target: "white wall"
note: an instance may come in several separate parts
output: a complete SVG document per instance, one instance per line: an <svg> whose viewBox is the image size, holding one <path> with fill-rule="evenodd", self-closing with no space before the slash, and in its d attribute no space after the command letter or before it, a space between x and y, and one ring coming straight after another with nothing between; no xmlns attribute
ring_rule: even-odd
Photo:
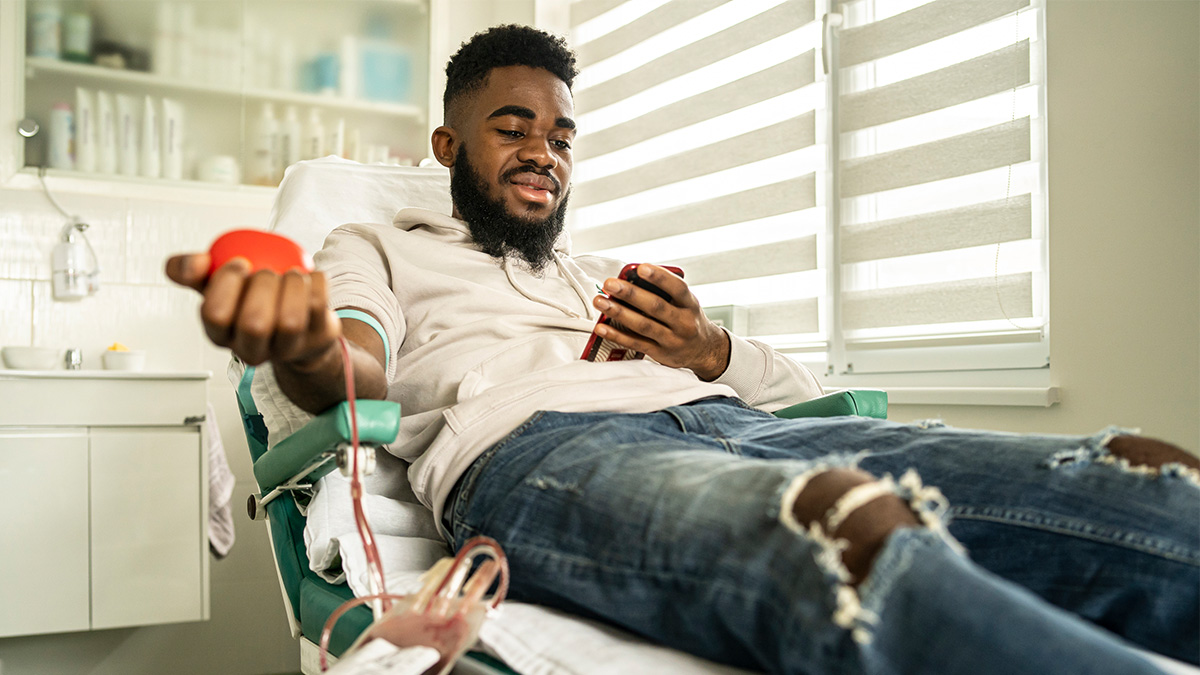
<svg viewBox="0 0 1200 675"><path fill-rule="evenodd" d="M1063 402L1048 409L952 406L893 406L889 417L902 420L937 416L956 426L1085 434L1109 424L1132 426L1195 451L1200 448L1200 3L1193 0L1049 0L1046 7L1050 263L1051 371Z"/></svg>

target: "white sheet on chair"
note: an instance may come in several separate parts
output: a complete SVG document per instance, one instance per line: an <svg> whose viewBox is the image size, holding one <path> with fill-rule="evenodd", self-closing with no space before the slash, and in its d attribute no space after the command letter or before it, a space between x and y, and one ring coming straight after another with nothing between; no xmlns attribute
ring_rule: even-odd
<svg viewBox="0 0 1200 675"><path fill-rule="evenodd" d="M539 606L507 601L484 625L479 638L486 648L524 675L594 675L644 673L675 673L689 675L731 675L747 672L709 662L678 651L655 645L618 629ZM419 587L418 576L450 551L437 535L431 512L423 506L369 494L364 504L383 562L389 592L410 593ZM336 472L321 479L316 496L309 505L305 537L312 567L331 580L345 578L356 595L369 595L365 555L354 524L348 482Z"/></svg>

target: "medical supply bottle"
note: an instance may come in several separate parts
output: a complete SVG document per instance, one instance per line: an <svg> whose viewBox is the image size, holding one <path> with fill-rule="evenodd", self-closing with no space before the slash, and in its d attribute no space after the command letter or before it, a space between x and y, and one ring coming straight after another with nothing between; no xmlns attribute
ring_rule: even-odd
<svg viewBox="0 0 1200 675"><path fill-rule="evenodd" d="M116 174L118 170L119 147L117 129L117 120L113 95L106 91L96 91L96 110L95 114L97 134L97 170L102 173L109 174Z"/></svg>
<svg viewBox="0 0 1200 675"><path fill-rule="evenodd" d="M309 119L305 130L303 146L301 151L304 159L314 159L325 156L325 131L321 119L320 111L316 109L311 109Z"/></svg>
<svg viewBox="0 0 1200 675"><path fill-rule="evenodd" d="M159 178L162 174L161 166L162 162L162 141L159 102L153 97L146 95L143 99L141 145L139 159L140 175L150 178Z"/></svg>
<svg viewBox="0 0 1200 675"><path fill-rule="evenodd" d="M289 105L286 109L286 115L280 127L279 146L281 155L280 172L286 171L287 167L301 159L302 126L295 106Z"/></svg>
<svg viewBox="0 0 1200 675"><path fill-rule="evenodd" d="M50 168L71 170L75 169L74 152L74 120L71 106L63 101L52 106L50 117L48 163Z"/></svg>
<svg viewBox="0 0 1200 675"><path fill-rule="evenodd" d="M251 146L250 169L247 173L251 183L259 185L277 185L278 166L280 161L279 146L279 124L275 117L273 105L268 102L263 105L251 138Z"/></svg>
<svg viewBox="0 0 1200 675"><path fill-rule="evenodd" d="M62 55L62 24L63 14L61 4L56 0L37 0L29 4L29 55L34 57L60 59Z"/></svg>
<svg viewBox="0 0 1200 675"><path fill-rule="evenodd" d="M96 121L96 112L93 95L91 91L82 87L76 87L75 124L75 161L77 170L85 172L95 172L98 164L98 139Z"/></svg>

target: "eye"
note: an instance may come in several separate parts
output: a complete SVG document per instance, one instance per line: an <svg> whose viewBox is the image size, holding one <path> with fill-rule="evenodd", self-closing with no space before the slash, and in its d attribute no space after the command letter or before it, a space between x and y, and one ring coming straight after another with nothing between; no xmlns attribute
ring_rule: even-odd
<svg viewBox="0 0 1200 675"><path fill-rule="evenodd" d="M570 142L563 140L554 140L553 143L555 147L561 150L569 150L571 147Z"/></svg>
<svg viewBox="0 0 1200 675"><path fill-rule="evenodd" d="M501 134L508 137L516 139L517 138L521 138L524 136L523 132L515 130L507 129L498 129L497 131Z"/></svg>

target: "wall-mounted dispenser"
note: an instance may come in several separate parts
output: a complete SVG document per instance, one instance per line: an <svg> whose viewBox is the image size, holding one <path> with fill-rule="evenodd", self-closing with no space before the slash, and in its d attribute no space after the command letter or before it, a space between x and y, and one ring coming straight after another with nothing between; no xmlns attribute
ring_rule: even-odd
<svg viewBox="0 0 1200 675"><path fill-rule="evenodd" d="M60 234L60 240L54 248L52 255L52 289L54 299L62 301L75 301L96 293L99 289L99 271L98 258L84 232L88 226L85 222L73 221L64 226Z"/></svg>

